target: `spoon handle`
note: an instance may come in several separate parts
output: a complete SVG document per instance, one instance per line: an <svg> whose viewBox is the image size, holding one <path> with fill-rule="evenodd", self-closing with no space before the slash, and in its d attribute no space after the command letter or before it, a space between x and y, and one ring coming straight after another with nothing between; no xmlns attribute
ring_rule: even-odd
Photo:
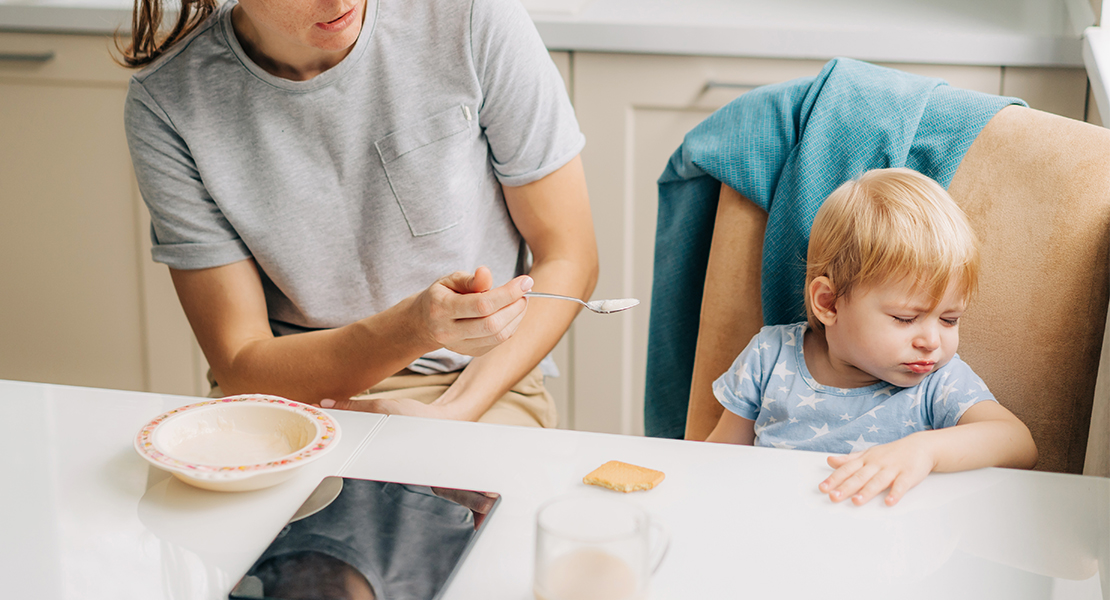
<svg viewBox="0 0 1110 600"><path fill-rule="evenodd" d="M561 295L529 291L524 294L525 297L537 297L558 299L576 302L584 306L588 306L587 303L577 298Z"/></svg>

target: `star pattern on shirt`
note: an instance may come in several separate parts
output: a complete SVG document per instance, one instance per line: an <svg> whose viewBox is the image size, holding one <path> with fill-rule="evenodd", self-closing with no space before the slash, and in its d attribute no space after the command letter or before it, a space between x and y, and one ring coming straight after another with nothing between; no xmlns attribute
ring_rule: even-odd
<svg viewBox="0 0 1110 600"><path fill-rule="evenodd" d="M868 427L868 432L871 433L876 433L880 431L880 428L875 425L872 425Z"/></svg>
<svg viewBox="0 0 1110 600"><path fill-rule="evenodd" d="M881 396L885 396L889 397L891 394L894 386L888 386L874 392L872 397L875 398Z"/></svg>
<svg viewBox="0 0 1110 600"><path fill-rule="evenodd" d="M844 441L852 447L852 452L860 452L878 444L875 442L868 442L864 440L862 434L860 434L856 441L848 440Z"/></svg>
<svg viewBox="0 0 1110 600"><path fill-rule="evenodd" d="M846 421L851 421L852 417L847 413L840 415L840 419Z"/></svg>
<svg viewBox="0 0 1110 600"><path fill-rule="evenodd" d="M799 422L800 421L796 418L795 417L791 417L788 422L792 424L795 424Z"/></svg>
<svg viewBox="0 0 1110 600"><path fill-rule="evenodd" d="M766 410L769 409L770 405L779 400L780 399L769 396L764 396L762 405L762 409Z"/></svg>
<svg viewBox="0 0 1110 600"><path fill-rule="evenodd" d="M973 398L966 402L957 402L958 410L958 414L962 414L979 400L977 398Z"/></svg>
<svg viewBox="0 0 1110 600"><path fill-rule="evenodd" d="M759 346L760 349L763 350L770 349L771 347L770 345L765 342L761 342Z"/></svg>
<svg viewBox="0 0 1110 600"><path fill-rule="evenodd" d="M819 398L816 394L812 394L808 396L798 396L803 401L797 405L796 408L801 408L805 406L809 406L815 410L816 410L816 404L825 400L824 398Z"/></svg>
<svg viewBox="0 0 1110 600"><path fill-rule="evenodd" d="M813 430L815 435L810 439L815 439L823 436L828 434L829 432L828 424L826 423L820 428L812 426L808 426Z"/></svg>
<svg viewBox="0 0 1110 600"><path fill-rule="evenodd" d="M988 389L986 383L981 380L980 379L977 383L978 385L981 389L981 391L986 392Z"/></svg>
<svg viewBox="0 0 1110 600"><path fill-rule="evenodd" d="M785 442L772 442L772 446L776 448L783 449L795 449L796 446L789 444Z"/></svg>
<svg viewBox="0 0 1110 600"><path fill-rule="evenodd" d="M784 387L779 387L778 390L783 393L789 393L790 389L788 387L782 386Z"/></svg>
<svg viewBox="0 0 1110 600"><path fill-rule="evenodd" d="M788 375L794 375L795 373L791 371L786 368L786 361L783 361L776 364L772 372L772 376L778 375L785 381Z"/></svg>
<svg viewBox="0 0 1110 600"><path fill-rule="evenodd" d="M939 395L937 400L945 406L947 406L948 400L952 393L956 391L956 383L946 385L942 384L939 391Z"/></svg>
<svg viewBox="0 0 1110 600"><path fill-rule="evenodd" d="M907 420L903 421L903 425L907 427L914 427L917 425L916 422L911 419L905 419Z"/></svg>
<svg viewBox="0 0 1110 600"><path fill-rule="evenodd" d="M742 366L740 376L740 381L741 385L745 380L754 381L749 371L749 366L746 362Z"/></svg>
<svg viewBox="0 0 1110 600"><path fill-rule="evenodd" d="M794 331L788 329L783 332L789 337L783 344L785 346L796 346L796 337Z"/></svg>
<svg viewBox="0 0 1110 600"><path fill-rule="evenodd" d="M775 418L776 417L770 416L768 418L768 423L771 424L778 422L777 421L777 419Z"/></svg>
<svg viewBox="0 0 1110 600"><path fill-rule="evenodd" d="M915 393L909 395L909 397L912 401L910 408L914 408L920 405L924 395L924 388L918 387Z"/></svg>
<svg viewBox="0 0 1110 600"><path fill-rule="evenodd" d="M870 416L877 419L876 412L881 409L885 408L885 406L880 404L874 407L869 411L862 416Z"/></svg>

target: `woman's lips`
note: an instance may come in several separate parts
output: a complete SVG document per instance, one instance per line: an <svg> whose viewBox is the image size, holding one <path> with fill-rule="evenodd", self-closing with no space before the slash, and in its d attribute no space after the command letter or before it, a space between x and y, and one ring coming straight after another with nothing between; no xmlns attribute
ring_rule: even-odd
<svg viewBox="0 0 1110 600"><path fill-rule="evenodd" d="M908 363L904 363L914 374L924 374L930 372L935 365L935 362L923 361L917 361L919 362Z"/></svg>
<svg viewBox="0 0 1110 600"><path fill-rule="evenodd" d="M329 32L335 32L343 30L351 24L354 20L357 5L339 17L329 22L317 22L315 26Z"/></svg>

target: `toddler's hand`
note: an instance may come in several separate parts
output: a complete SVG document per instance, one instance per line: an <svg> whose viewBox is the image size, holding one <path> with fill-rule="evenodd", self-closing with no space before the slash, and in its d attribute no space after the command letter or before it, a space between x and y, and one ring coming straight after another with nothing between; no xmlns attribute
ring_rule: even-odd
<svg viewBox="0 0 1110 600"><path fill-rule="evenodd" d="M862 505L889 487L890 491L884 502L889 506L895 505L907 491L922 481L935 468L935 461L923 446L917 443L916 438L912 435L893 442L873 447L863 452L844 455L830 456L826 462L836 470L818 486L821 491L827 493L833 502L839 502L850 497L855 505Z"/></svg>

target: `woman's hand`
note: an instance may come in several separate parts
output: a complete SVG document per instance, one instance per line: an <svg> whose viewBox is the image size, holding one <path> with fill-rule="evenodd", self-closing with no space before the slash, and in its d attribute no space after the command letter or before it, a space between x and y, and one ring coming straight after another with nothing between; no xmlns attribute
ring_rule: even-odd
<svg viewBox="0 0 1110 600"><path fill-rule="evenodd" d="M819 485L820 491L827 493L833 502L839 502L849 497L855 505L863 505L884 490L891 488L885 499L887 506L893 506L912 488L922 481L934 468L936 463L925 445L918 443L919 439L915 434L890 443L873 447L859 453L830 456L827 460L828 464L836 469L830 476Z"/></svg>
<svg viewBox="0 0 1110 600"><path fill-rule="evenodd" d="M465 420L465 416L450 406L434 403L426 404L414 399L404 398L397 399L387 398L383 399L374 399L356 400L344 399L340 400L324 399L319 403L322 408L370 412L389 415L399 415L442 419Z"/></svg>
<svg viewBox="0 0 1110 600"><path fill-rule="evenodd" d="M414 304L417 313L416 320L422 330L422 336L432 345L470 356L481 356L511 337L523 319L527 303L522 294L532 289L533 281L531 277L522 275L495 289L491 289L493 280L489 269L483 266L478 268L473 275L463 272L457 272L442 278L418 295Z"/></svg>

